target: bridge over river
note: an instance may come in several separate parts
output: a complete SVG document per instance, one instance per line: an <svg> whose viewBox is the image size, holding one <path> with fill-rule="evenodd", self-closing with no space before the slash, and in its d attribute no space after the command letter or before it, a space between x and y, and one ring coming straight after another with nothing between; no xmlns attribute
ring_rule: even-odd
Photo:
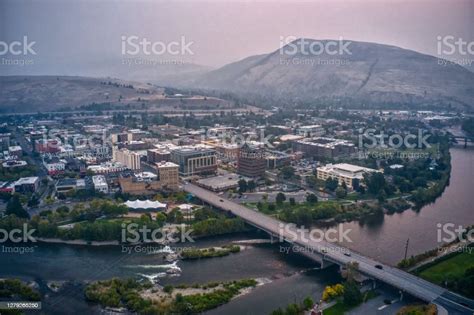
<svg viewBox="0 0 474 315"><path fill-rule="evenodd" d="M229 212L241 218L249 224L293 245L303 248L303 252L309 257L314 259L324 267L326 263L332 263L344 266L351 262L357 262L359 272L371 278L388 284L424 301L435 303L438 307L438 314L474 314L474 301L461 296L411 274L359 254L348 249L329 242L310 240L309 231L300 229L296 227L284 228L285 224L283 222L224 198L210 191L188 182L183 184L183 189L201 200L215 207Z"/></svg>

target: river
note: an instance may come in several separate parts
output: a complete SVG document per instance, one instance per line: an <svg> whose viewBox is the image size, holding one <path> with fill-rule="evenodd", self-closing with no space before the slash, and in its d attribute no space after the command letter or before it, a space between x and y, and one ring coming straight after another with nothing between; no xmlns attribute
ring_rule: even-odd
<svg viewBox="0 0 474 315"><path fill-rule="evenodd" d="M276 308L295 302L299 302L308 295L315 299L320 296L325 285L339 280L336 268L322 271L314 270L314 263L296 254L289 254L280 253L278 245L266 244L248 245L239 253L230 255L225 257L192 261L180 261L171 264L163 259L164 253L125 253L120 246L95 247L43 244L35 246L33 253L19 254L0 252L0 277L16 277L26 280L35 280L46 297L43 301L43 309L47 314L100 313L99 308L84 301L82 288L86 282L114 277L127 277L152 278L162 285L169 284L221 281L246 278L258 278L265 284L219 308L207 313L212 314L266 314ZM341 227L352 230L349 235L353 242L344 245L364 254L390 264L395 264L403 257L406 240L410 237L409 255L423 252L437 246L437 223L452 223L466 226L474 223L471 193L474 186L474 148L453 147L451 151L452 161L452 170L450 184L439 199L417 212L410 210L398 214L386 215L377 222L363 225L358 223L344 223ZM223 245L237 240L260 239L266 237L261 231L196 241L196 246L202 247ZM46 287L47 281L68 281L64 288L56 294Z"/></svg>
<svg viewBox="0 0 474 315"><path fill-rule="evenodd" d="M432 203L418 211L408 210L401 213L386 215L382 219L370 224L361 224L357 222L343 223L342 229L351 229L349 236L352 242L342 243L347 247L388 264L396 265L404 256L406 242L409 238L408 256L422 253L440 245L437 239L438 229L437 225L451 223L465 227L474 224L473 190L474 184L474 147L463 148L461 145L450 148L452 167L450 181L443 194Z"/></svg>

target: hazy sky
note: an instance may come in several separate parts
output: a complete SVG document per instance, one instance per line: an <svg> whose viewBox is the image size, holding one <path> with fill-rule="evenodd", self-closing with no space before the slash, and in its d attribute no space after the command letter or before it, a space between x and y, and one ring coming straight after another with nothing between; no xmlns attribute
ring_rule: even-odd
<svg viewBox="0 0 474 315"><path fill-rule="evenodd" d="M293 0L267 1L103 1L41 0L31 1L13 0L0 0L0 41L20 40L25 35L35 43L36 58L68 60L77 65L82 63L93 64L104 62L108 58L121 57L121 36L134 36L167 43L178 40L183 36L192 44L193 55L183 56L187 61L215 67L252 55L269 52L279 48L281 36L309 37L319 39L335 39L340 38L390 44L434 55L436 54L437 36L453 35L474 42L474 1L454 0L409 0L403 1L393 0L297 1Z"/></svg>

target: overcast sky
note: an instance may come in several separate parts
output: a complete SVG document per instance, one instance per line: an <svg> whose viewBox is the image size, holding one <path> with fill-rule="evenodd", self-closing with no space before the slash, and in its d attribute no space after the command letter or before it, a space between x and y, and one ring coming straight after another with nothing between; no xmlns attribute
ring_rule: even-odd
<svg viewBox="0 0 474 315"><path fill-rule="evenodd" d="M292 0L268 1L123 1L102 1L42 0L31 1L13 0L0 0L0 40L6 42L20 39L26 35L30 41L36 41L35 48L38 58L51 60L57 58L77 64L86 63L90 64L99 63L109 58L121 57L122 36L136 36L166 43L179 40L183 36L191 45L192 55L182 56L189 62L216 67L252 55L270 52L280 47L280 37L290 36L320 39L343 39L374 42L394 45L433 55L437 54L437 36L453 35L474 42L474 1L454 0L375 0L371 1L357 0L298 1Z"/></svg>

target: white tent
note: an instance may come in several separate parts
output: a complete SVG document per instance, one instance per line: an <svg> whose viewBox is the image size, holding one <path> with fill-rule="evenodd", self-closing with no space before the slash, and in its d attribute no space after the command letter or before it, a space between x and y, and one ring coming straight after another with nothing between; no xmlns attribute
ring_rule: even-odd
<svg viewBox="0 0 474 315"><path fill-rule="evenodd" d="M124 203L128 208L137 209L153 209L166 208L167 205L158 201L153 201L147 200L143 201L139 200L131 201L130 200Z"/></svg>

